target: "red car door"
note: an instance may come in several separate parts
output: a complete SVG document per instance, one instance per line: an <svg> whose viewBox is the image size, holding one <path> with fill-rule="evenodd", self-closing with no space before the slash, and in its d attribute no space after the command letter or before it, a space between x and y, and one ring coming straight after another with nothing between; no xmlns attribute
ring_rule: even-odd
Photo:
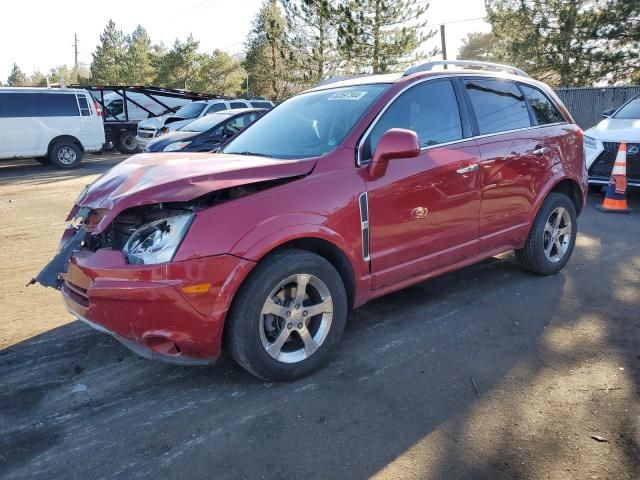
<svg viewBox="0 0 640 480"><path fill-rule="evenodd" d="M549 171L549 151L545 128L536 125L530 115L525 97L515 82L489 79L469 79L464 81L477 124L477 142L480 150L482 178L480 220L480 250L484 252L510 245L525 237L528 232L529 216L539 188Z"/></svg>
<svg viewBox="0 0 640 480"><path fill-rule="evenodd" d="M474 140L464 138L470 135L470 127L465 116L461 117L453 84L448 80L433 80L415 85L400 95L383 114L363 142L360 150L361 162L369 160L381 135L391 128L409 128L417 133L422 146L421 154L416 158L391 160L383 177L373 180L367 179L371 271L373 275L373 288L381 288L420 274L434 270L476 254L478 250L478 223L480 203L479 152Z"/></svg>

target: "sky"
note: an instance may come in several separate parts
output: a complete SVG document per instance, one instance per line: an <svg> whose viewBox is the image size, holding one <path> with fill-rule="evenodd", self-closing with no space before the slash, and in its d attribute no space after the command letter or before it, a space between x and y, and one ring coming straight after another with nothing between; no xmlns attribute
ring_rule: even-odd
<svg viewBox="0 0 640 480"><path fill-rule="evenodd" d="M68 0L64 2L26 1L21 2L10 0L2 4L2 27L0 31L0 80L5 81L15 61L25 73L30 74L36 69L46 73L49 69L65 64L74 65L74 32L79 36L79 63L88 66L92 60L91 53L99 41L99 36L109 19L113 19L119 29L129 34L139 23L145 28L155 43L163 42L169 48L176 38L185 39L191 32L200 43L200 48L204 53L219 49L234 53L241 53L253 18L261 6L262 0L181 0L177 2L162 1L156 3L115 0L97 3L74 0ZM481 19L485 16L484 0L431 0L427 16L428 23L435 29L439 23L446 23L447 56L454 59L463 38L470 32L489 31L489 25ZM427 51L439 45L440 38L439 33L423 46ZM179 9L169 9L170 5L180 5Z"/></svg>

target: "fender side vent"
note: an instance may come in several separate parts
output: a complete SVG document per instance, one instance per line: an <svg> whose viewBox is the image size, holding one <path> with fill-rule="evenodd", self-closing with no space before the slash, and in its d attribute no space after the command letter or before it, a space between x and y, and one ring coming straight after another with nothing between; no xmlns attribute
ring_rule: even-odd
<svg viewBox="0 0 640 480"><path fill-rule="evenodd" d="M370 261L369 246L369 223L368 200L368 196L367 192L363 192L359 197L359 203L361 223L362 247L362 251L363 257L365 261Z"/></svg>

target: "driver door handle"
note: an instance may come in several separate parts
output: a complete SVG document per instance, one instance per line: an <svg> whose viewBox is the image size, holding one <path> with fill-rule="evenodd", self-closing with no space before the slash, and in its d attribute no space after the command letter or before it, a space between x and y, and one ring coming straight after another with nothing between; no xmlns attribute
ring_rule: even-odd
<svg viewBox="0 0 640 480"><path fill-rule="evenodd" d="M477 163L476 164L472 164L466 167L461 168L456 170L456 173L463 175L469 173L473 172L478 170L479 167Z"/></svg>

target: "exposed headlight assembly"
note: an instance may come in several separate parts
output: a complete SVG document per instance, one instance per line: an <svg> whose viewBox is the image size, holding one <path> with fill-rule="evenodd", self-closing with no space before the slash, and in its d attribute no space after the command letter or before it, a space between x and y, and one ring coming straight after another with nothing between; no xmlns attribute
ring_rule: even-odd
<svg viewBox="0 0 640 480"><path fill-rule="evenodd" d="M188 230L195 215L190 213L170 217L143 225L132 234L124 246L123 251L130 264L157 264L171 261Z"/></svg>
<svg viewBox="0 0 640 480"><path fill-rule="evenodd" d="M584 136L584 146L587 148L593 149L597 149L597 140L594 138L588 136Z"/></svg>
<svg viewBox="0 0 640 480"><path fill-rule="evenodd" d="M191 143L191 141L184 141L182 142L178 142L172 143L166 146L163 150L163 152L167 152L179 150L185 147Z"/></svg>

